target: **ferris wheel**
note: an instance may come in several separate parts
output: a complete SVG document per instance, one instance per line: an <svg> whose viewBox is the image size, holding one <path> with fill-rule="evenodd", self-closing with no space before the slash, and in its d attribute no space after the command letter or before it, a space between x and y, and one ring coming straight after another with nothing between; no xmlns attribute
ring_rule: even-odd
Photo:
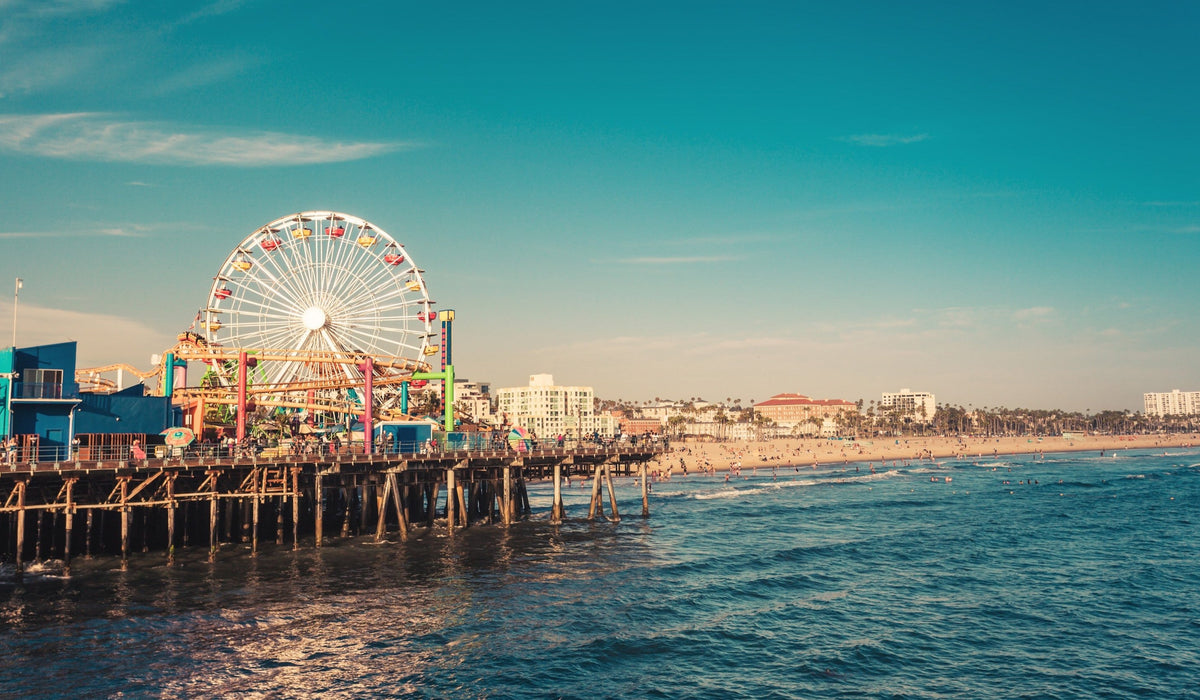
<svg viewBox="0 0 1200 700"><path fill-rule="evenodd" d="M441 349L430 343L436 318L422 273L402 244L380 228L360 218L332 211L306 211L276 219L245 237L224 260L210 290L207 304L201 313L201 329L210 347L294 350L297 360L259 365L253 376L254 384L287 390L289 386L311 388L360 385L364 374L353 364L315 361L321 354L384 356L424 361ZM214 363L213 367L219 374L230 370Z"/></svg>

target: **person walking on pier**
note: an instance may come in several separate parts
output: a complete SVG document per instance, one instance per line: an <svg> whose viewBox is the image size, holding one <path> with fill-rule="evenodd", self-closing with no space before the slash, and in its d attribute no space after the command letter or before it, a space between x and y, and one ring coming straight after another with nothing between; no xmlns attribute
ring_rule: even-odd
<svg viewBox="0 0 1200 700"><path fill-rule="evenodd" d="M146 454L144 450L141 446L139 440L135 439L132 444L130 451L131 457L134 459L141 460L146 459Z"/></svg>
<svg viewBox="0 0 1200 700"><path fill-rule="evenodd" d="M6 463L12 465L16 463L17 441L15 437L11 436L5 441Z"/></svg>

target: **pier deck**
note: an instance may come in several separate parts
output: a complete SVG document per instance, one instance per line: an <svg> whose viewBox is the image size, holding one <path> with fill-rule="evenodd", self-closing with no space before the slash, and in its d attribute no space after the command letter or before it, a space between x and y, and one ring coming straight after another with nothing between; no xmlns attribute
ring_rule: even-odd
<svg viewBox="0 0 1200 700"><path fill-rule="evenodd" d="M481 524L509 524L530 514L527 481L550 478L555 486L551 522L560 522L565 516L561 493L561 479L579 476L592 479L592 496L586 518L620 519L612 476L639 476L642 482L642 516L650 515L645 463L666 451L665 443L607 445L537 446L527 452L508 449L441 450L364 454L347 451L289 455L190 453L162 457L110 459L17 462L0 466L0 531L2 554L20 573L28 560L61 559L68 575L73 554L120 554L124 562L136 542L142 551L163 550L172 564L176 547L207 541L211 559L223 543L249 543L256 554L262 537L297 548L309 536L318 548L328 536L374 535L379 541L393 533L406 540L412 527L443 521L449 530ZM603 492L607 487L610 513L605 514Z"/></svg>

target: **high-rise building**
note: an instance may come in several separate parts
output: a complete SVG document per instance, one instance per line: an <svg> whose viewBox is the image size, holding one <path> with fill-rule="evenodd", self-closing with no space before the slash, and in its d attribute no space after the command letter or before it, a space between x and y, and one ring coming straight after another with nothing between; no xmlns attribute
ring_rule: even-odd
<svg viewBox="0 0 1200 700"><path fill-rule="evenodd" d="M923 392L914 392L908 388L903 388L897 393L883 393L881 405L885 410L894 407L899 409L902 415L912 417L926 422L932 420L936 411L936 401L933 393Z"/></svg>
<svg viewBox="0 0 1200 700"><path fill-rule="evenodd" d="M1195 415L1200 414L1200 391L1184 392L1177 389L1170 392L1153 392L1144 394L1144 411L1147 416L1186 415Z"/></svg>
<svg viewBox="0 0 1200 700"><path fill-rule="evenodd" d="M497 414L500 422L522 427L532 431L540 438L551 438L560 434L569 437L586 437L598 432L605 437L614 436L616 429L616 419L608 414L596 415L594 408L594 389L589 386L561 386L555 385L551 374L536 374L531 376L527 387L505 387L497 390Z"/></svg>

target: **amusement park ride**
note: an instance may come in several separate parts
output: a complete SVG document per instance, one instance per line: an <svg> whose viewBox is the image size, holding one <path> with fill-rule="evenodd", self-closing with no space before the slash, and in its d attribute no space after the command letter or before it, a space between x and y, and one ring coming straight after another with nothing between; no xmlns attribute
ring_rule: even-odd
<svg viewBox="0 0 1200 700"><path fill-rule="evenodd" d="M408 390L434 380L444 381L444 421L447 432L453 430L453 366L449 360L449 328L454 311L435 312L421 271L402 244L380 228L360 218L332 211L307 211L276 219L251 233L235 246L221 265L192 329L179 335L176 344L161 355L150 372L121 364L76 370L81 389L101 392L117 390L119 382L104 376L113 372L127 372L143 380L157 378L159 395L172 397L196 435L203 435L205 424L230 411L211 411L212 407L233 407L237 439L245 437L247 416L260 406L319 415L328 423L346 424L350 417L363 420L368 443L373 419L409 420ZM188 386L186 368L190 362L204 363L207 371L198 386ZM435 372L429 360L441 354L441 368ZM442 344L437 343L439 321Z"/></svg>

